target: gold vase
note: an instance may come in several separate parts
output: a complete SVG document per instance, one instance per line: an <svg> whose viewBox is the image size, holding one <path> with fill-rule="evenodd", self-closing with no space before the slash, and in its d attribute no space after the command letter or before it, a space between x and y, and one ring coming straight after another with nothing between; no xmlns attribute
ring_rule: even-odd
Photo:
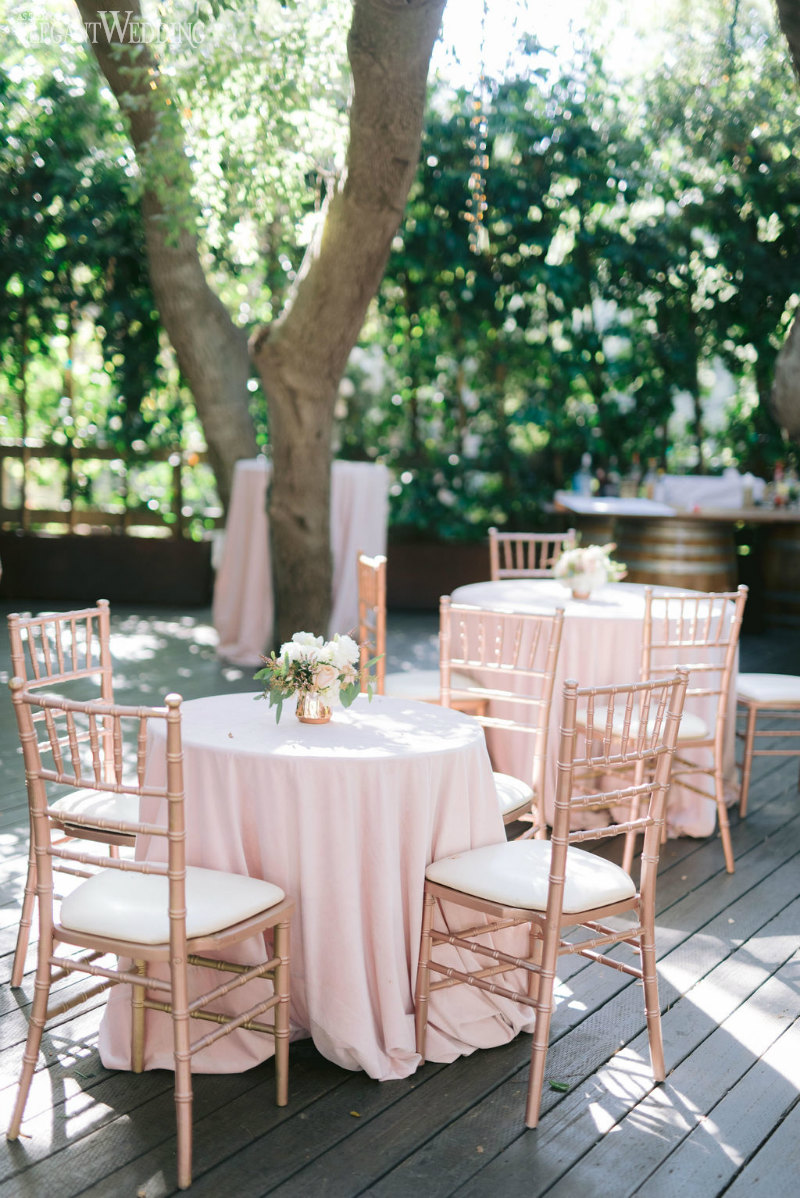
<svg viewBox="0 0 800 1198"><path fill-rule="evenodd" d="M301 722L311 724L321 724L329 722L332 716L332 708L324 702L318 694L311 692L298 695L296 707L296 717Z"/></svg>

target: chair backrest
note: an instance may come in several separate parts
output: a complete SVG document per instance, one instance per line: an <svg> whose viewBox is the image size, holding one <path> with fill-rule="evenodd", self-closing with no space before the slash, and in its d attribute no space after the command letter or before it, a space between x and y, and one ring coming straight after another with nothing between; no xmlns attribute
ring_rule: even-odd
<svg viewBox="0 0 800 1198"><path fill-rule="evenodd" d="M386 556L371 557L359 552L357 562L359 627L358 638L360 649L361 689L366 692L368 680L365 668L367 662L376 656L373 678L376 693L384 694L386 664Z"/></svg>
<svg viewBox="0 0 800 1198"><path fill-rule="evenodd" d="M581 688L571 679L564 684L553 823L548 913L557 919L561 912L568 845L623 835L632 830L645 833L639 891L647 901L653 901L665 812L667 790L687 686L687 671L677 670L670 677L622 685ZM642 815L589 828L584 827L586 812L632 810L638 797ZM598 778L612 780L614 789L596 789ZM620 786L620 771L630 772L631 784ZM637 769L637 762L648 767Z"/></svg>
<svg viewBox="0 0 800 1198"><path fill-rule="evenodd" d="M555 677L563 629L564 611L561 607L548 614L517 614L452 603L448 596L440 599L440 702L449 708L456 700L483 700L476 716L486 730L528 739L533 767L532 786L540 795L546 765L548 732Z"/></svg>
<svg viewBox="0 0 800 1198"><path fill-rule="evenodd" d="M28 690L46 688L64 693L67 686L70 696L77 698L99 695L106 702L113 702L112 664L110 650L110 618L108 601L100 599L94 607L60 613L52 613L35 617L23 617L15 613L8 614L8 626L12 675L23 680Z"/></svg>
<svg viewBox="0 0 800 1198"><path fill-rule="evenodd" d="M562 533L527 533L501 532L494 528L489 528L490 576L493 581L512 578L537 578L552 577L555 564L563 551L574 548L576 541L576 531L573 527Z"/></svg>
<svg viewBox="0 0 800 1198"><path fill-rule="evenodd" d="M656 592L650 587L645 587L645 609L640 678L664 677L680 667L688 670L687 711L698 705L715 704L714 734L721 752L733 668L736 662L739 638L748 589L745 585L732 592Z"/></svg>
<svg viewBox="0 0 800 1198"><path fill-rule="evenodd" d="M168 695L162 708L124 706L97 700L72 700L27 689L23 680L15 676L9 683L22 746L37 863L37 893L40 903L40 919L52 920L53 878L53 859L71 863L77 873L89 867L169 875L170 943L185 936L185 855L180 696ZM101 844L95 853L80 839L53 842L51 828L67 824L77 837L82 828L103 830L126 836L160 837L166 839L165 863L109 857ZM86 815L78 801L73 809L68 803L88 790L166 801L167 821L163 824L98 818L96 811ZM60 806L50 814L48 808L57 798Z"/></svg>

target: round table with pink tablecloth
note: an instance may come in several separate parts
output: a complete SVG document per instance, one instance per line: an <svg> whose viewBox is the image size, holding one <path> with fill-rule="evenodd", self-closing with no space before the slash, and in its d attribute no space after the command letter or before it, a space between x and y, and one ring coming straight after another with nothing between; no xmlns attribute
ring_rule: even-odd
<svg viewBox="0 0 800 1198"><path fill-rule="evenodd" d="M298 904L292 928L290 1010L294 1039L309 1034L322 1054L347 1069L362 1069L379 1080L406 1077L422 1062L415 1049L413 994L421 926L425 869L432 859L505 839L483 732L477 722L461 713L407 700L360 696L349 709L335 708L330 724L301 725L288 702L279 724L268 704L247 693L192 700L182 706L188 864L262 877L281 886ZM531 1025L530 1010L470 987L459 987L448 1001L432 1008L427 1047L428 1060L449 1061L476 1048L500 1045ZM193 1066L199 1072L237 1072L272 1055L272 1038L240 1030L197 1054ZM101 1025L100 1053L107 1068L130 1068L128 987L113 990ZM146 1068L172 1068L171 1027L167 1016L147 1012ZM525 932L516 929L502 934L508 952L524 950ZM256 960L264 946L251 941L241 960Z"/></svg>

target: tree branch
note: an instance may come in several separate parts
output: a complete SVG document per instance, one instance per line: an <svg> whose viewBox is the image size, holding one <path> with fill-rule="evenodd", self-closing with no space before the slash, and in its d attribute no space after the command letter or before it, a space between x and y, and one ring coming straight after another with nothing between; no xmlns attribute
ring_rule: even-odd
<svg viewBox="0 0 800 1198"><path fill-rule="evenodd" d="M142 178L142 201L150 275L162 322L174 347L179 365L193 392L223 503L227 503L235 460L256 455L257 447L249 414L247 384L251 371L246 334L234 324L227 309L208 285L201 261L195 229L196 209L191 190L191 171L183 149L183 129L175 104L148 43L136 40L136 22L142 18L139 0L125 0L125 4L108 7L82 0L76 0L93 53L128 123Z"/></svg>

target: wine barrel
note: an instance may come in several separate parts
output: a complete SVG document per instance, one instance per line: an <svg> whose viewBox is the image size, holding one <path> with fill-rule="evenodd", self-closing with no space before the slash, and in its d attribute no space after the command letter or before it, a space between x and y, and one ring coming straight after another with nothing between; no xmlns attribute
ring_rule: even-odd
<svg viewBox="0 0 800 1198"><path fill-rule="evenodd" d="M617 548L613 556L627 565L627 581L685 589L705 591L729 591L736 588L737 580L737 564L732 524L712 521L683 519L675 517L622 517L617 519L616 530Z"/></svg>
<svg viewBox="0 0 800 1198"><path fill-rule="evenodd" d="M800 627L800 524L773 524L768 530L763 552L763 595L764 609L770 624L791 627Z"/></svg>
<svg viewBox="0 0 800 1198"><path fill-rule="evenodd" d="M616 535L615 531L616 523L615 517L610 514L585 514L581 513L573 515L571 519L579 535L579 543L583 548L592 545L603 545L614 541Z"/></svg>

